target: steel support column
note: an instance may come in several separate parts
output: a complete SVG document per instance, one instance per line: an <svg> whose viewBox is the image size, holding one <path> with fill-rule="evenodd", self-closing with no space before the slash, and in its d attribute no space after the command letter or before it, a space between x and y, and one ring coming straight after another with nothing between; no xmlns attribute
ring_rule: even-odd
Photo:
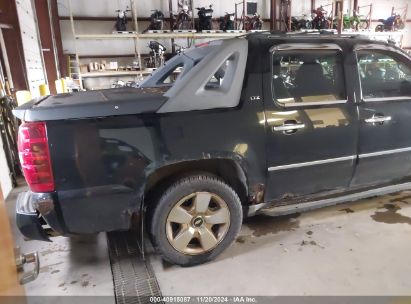
<svg viewBox="0 0 411 304"><path fill-rule="evenodd" d="M271 0L270 11L270 28L271 30L276 31L277 29L277 1L275 0Z"/></svg>
<svg viewBox="0 0 411 304"><path fill-rule="evenodd" d="M353 0L353 8L352 6L353 12L358 10L358 5L359 7L358 2L358 0Z"/></svg>

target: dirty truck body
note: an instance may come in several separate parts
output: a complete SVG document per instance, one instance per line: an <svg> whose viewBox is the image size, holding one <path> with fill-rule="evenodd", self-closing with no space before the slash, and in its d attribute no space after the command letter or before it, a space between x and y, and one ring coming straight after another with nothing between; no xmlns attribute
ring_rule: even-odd
<svg viewBox="0 0 411 304"><path fill-rule="evenodd" d="M20 195L17 204L17 222L22 233L29 238L49 240L49 226L56 234L69 235L130 229L133 218L145 213L155 243L167 260L183 265L193 265L214 257L213 253L219 247L226 247L234 238L241 224L242 217L261 212L284 214L378 194L410 188L408 181L411 174L411 135L411 107L410 76L402 74L397 96L391 92L384 96L364 89L368 74L362 74L369 55L386 56L410 68L410 58L396 47L363 39L325 35L297 35L255 34L247 37L211 42L174 57L141 84L139 89L127 88L66 94L35 100L15 110L15 115L25 122L20 129L20 135L33 124L45 133L45 156L48 160L39 170L49 167L47 186L43 189L41 176L37 180L41 187L30 185L31 191ZM183 248L171 241L177 239L172 227L173 204L182 199L172 191L182 191L188 202L180 203L180 210L193 210L188 204L200 201L199 196L208 193L215 206L183 223L175 234L192 231L193 241ZM229 214L221 232L207 225L217 243L213 246L207 245L201 230L209 214ZM240 205L233 208L224 195L230 196ZM166 243L157 240L164 230ZM188 190L197 195L192 199ZM175 70L181 71L175 80ZM162 215L161 208L169 210ZM292 71L296 65L300 70Z"/></svg>

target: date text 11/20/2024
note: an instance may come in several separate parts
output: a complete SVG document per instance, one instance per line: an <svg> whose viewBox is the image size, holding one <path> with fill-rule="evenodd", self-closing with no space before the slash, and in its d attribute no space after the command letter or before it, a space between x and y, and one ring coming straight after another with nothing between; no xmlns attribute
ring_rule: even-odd
<svg viewBox="0 0 411 304"><path fill-rule="evenodd" d="M162 297L150 297L150 302L153 303L258 303L255 297L243 296L229 296L231 297L223 296L197 296L193 297L189 296L173 296L167 297L166 295Z"/></svg>

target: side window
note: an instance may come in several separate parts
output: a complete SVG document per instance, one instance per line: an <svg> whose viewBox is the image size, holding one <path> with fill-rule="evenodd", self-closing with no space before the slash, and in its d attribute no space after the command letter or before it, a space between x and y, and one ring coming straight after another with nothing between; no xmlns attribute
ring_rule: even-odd
<svg viewBox="0 0 411 304"><path fill-rule="evenodd" d="M162 77L158 83L159 84L171 85L177 80L178 76L182 74L184 67L184 65L185 64L181 63L172 69Z"/></svg>
<svg viewBox="0 0 411 304"><path fill-rule="evenodd" d="M205 86L205 90L216 90L214 91L222 90L226 90L230 87L232 82L234 79L236 67L238 63L238 54L234 53L229 56L210 77Z"/></svg>
<svg viewBox="0 0 411 304"><path fill-rule="evenodd" d="M222 64L219 68L211 77L207 83L205 88L208 89L219 88L221 85L224 79L225 74L228 66L229 66L230 62L230 61L227 60L226 62Z"/></svg>
<svg viewBox="0 0 411 304"><path fill-rule="evenodd" d="M408 62L398 54L391 52L375 50L362 50L357 52L358 66L361 84L362 94L365 99L370 98L411 97L411 64Z"/></svg>
<svg viewBox="0 0 411 304"><path fill-rule="evenodd" d="M294 50L292 51L275 51L273 54L272 79L272 92L274 100L283 105L298 103L305 103L328 102L346 100L342 53L338 50Z"/></svg>

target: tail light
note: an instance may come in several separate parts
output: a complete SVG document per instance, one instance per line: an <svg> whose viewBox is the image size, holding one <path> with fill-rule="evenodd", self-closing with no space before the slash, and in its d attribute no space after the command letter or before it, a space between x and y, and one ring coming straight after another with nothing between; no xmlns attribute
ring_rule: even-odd
<svg viewBox="0 0 411 304"><path fill-rule="evenodd" d="M53 192L55 187L50 158L50 154L48 144L46 125L44 122L27 122L29 123L24 123L19 127L18 142L19 157L25 178L32 192Z"/></svg>

